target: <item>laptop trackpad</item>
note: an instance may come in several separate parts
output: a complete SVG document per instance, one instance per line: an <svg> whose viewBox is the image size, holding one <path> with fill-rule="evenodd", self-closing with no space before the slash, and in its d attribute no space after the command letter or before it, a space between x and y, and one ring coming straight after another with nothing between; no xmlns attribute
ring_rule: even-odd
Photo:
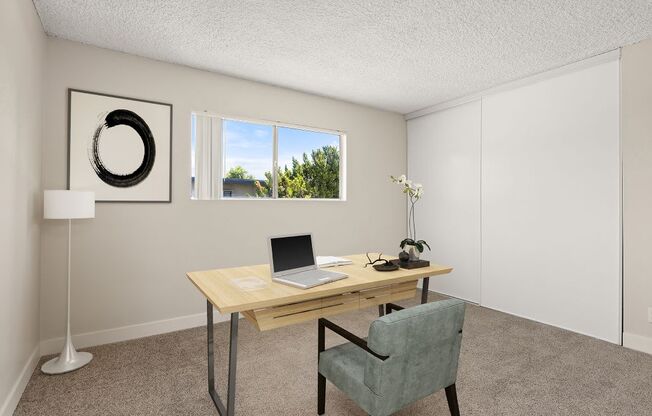
<svg viewBox="0 0 652 416"><path fill-rule="evenodd" d="M332 279L329 277L326 277L318 279L320 281L326 281Z"/></svg>

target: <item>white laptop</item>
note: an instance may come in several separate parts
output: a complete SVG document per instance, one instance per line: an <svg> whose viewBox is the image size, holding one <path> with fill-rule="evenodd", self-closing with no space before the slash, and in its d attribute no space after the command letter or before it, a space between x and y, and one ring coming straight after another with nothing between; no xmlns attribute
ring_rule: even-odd
<svg viewBox="0 0 652 416"><path fill-rule="evenodd" d="M268 239L272 280L281 283L296 287L305 289L345 278L348 276L344 273L319 269L316 263L312 242L312 234L306 233L271 237Z"/></svg>

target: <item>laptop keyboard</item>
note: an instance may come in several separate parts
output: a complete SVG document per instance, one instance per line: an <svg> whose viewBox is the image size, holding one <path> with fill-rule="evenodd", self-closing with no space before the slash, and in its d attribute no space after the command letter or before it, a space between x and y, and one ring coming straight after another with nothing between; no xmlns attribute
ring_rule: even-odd
<svg viewBox="0 0 652 416"><path fill-rule="evenodd" d="M324 279L330 279L335 277L334 272L318 269L312 270L296 273L291 275L293 280L300 281L298 280L305 281L314 281L315 279L319 280Z"/></svg>

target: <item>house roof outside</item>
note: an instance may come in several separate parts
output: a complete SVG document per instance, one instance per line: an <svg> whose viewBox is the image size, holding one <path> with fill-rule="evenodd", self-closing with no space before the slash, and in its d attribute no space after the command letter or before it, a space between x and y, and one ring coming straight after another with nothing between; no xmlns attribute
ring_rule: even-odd
<svg viewBox="0 0 652 416"><path fill-rule="evenodd" d="M266 180L258 179L252 179L230 178L224 178L223 181L224 184L231 184L250 185L254 185L256 181L257 182L258 182L262 185L266 185L267 181Z"/></svg>

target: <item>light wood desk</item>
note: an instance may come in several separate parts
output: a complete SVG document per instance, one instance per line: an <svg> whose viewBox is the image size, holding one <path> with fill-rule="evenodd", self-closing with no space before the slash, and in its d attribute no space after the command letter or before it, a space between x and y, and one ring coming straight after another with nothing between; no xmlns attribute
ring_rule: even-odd
<svg viewBox="0 0 652 416"><path fill-rule="evenodd" d="M418 280L424 278L424 290L421 303L427 302L428 277L449 273L453 268L437 265L409 270L405 269L389 272L377 272L371 266L364 268L367 259L365 255L345 256L354 262L350 265L340 266L333 269L348 274L348 278L305 290L284 285L272 281L269 265L261 265L193 272L186 273L189 279L207 299L207 321L208 381L209 393L220 415L233 416L235 405L235 385L238 321L240 312L261 331L268 330L372 306L378 306L380 315L384 312L383 305L399 300L414 297ZM221 314L231 313L230 329L228 387L226 406L215 391L214 370L213 317L213 305ZM254 283L253 287L246 287L248 283Z"/></svg>

